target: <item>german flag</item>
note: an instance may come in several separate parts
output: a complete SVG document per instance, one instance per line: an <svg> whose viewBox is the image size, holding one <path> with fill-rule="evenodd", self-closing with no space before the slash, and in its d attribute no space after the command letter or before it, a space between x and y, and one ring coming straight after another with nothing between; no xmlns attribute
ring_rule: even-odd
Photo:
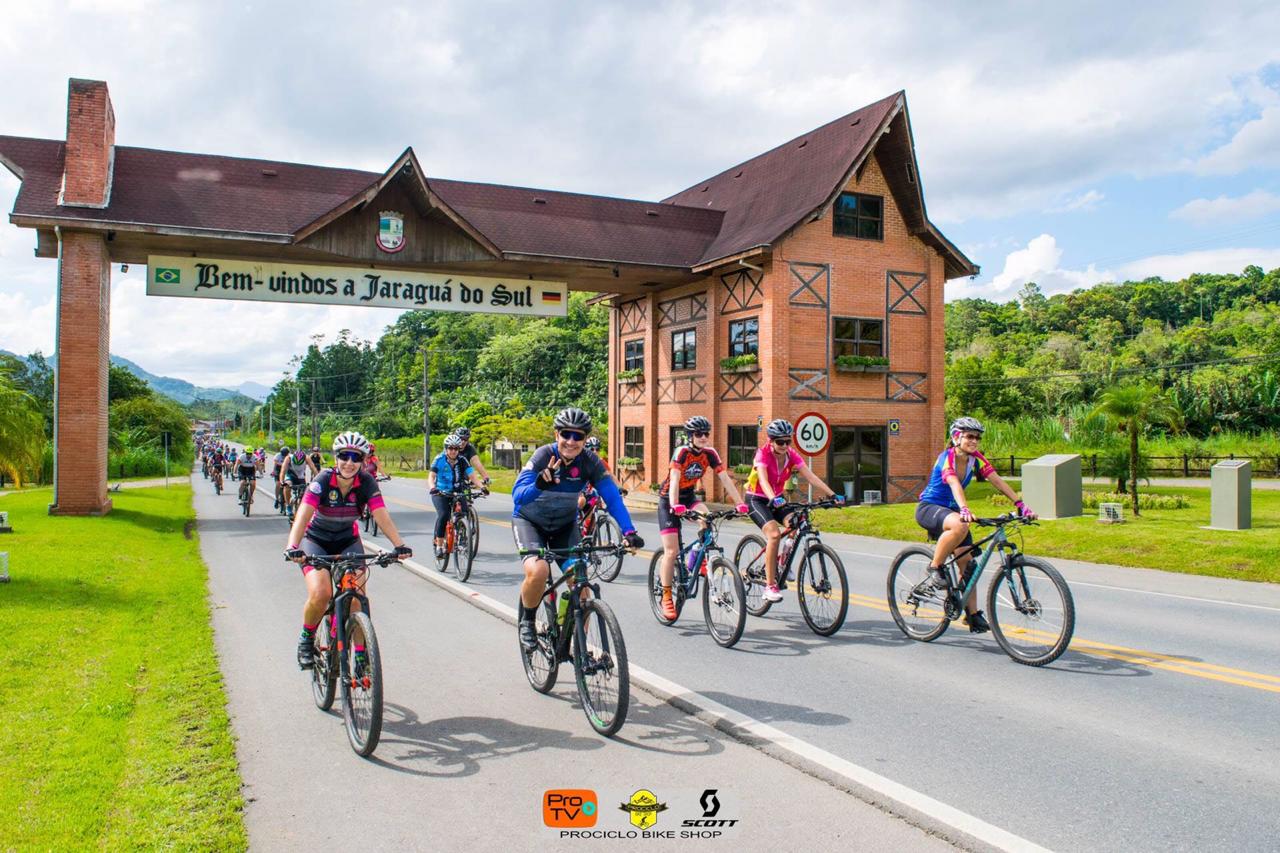
<svg viewBox="0 0 1280 853"><path fill-rule="evenodd" d="M561 293L552 291L541 291L541 303L545 305L557 305L561 304L563 300L563 296Z"/></svg>

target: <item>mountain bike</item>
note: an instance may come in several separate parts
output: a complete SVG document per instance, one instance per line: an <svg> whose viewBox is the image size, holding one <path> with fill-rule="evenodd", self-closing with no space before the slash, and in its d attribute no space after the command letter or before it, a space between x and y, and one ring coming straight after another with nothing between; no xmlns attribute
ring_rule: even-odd
<svg viewBox="0 0 1280 853"><path fill-rule="evenodd" d="M249 517L252 500L252 496L256 491L253 487L253 481L242 476L238 491L239 497L239 502L242 508L242 512L245 517Z"/></svg>
<svg viewBox="0 0 1280 853"><path fill-rule="evenodd" d="M363 522L365 533L376 537L379 532L379 528L377 522L372 513L366 505L362 510L361 518Z"/></svg>
<svg viewBox="0 0 1280 853"><path fill-rule="evenodd" d="M583 710L594 730L603 736L613 736L625 722L629 701L629 674L625 644L618 621L611 608L599 598L599 585L589 581L585 558L591 554L627 550L625 546L591 546L580 544L571 548L520 550L520 557L535 556L545 560L565 559L561 576L553 582L550 578L535 617L537 648L529 652L519 645L522 662L529 682L535 691L546 694L554 687L560 662L572 661ZM563 585L565 589L557 597L556 590Z"/></svg>
<svg viewBox="0 0 1280 853"><path fill-rule="evenodd" d="M451 496L451 513L446 525L444 546L437 557L437 569L442 572L447 570L452 561L454 572L460 582L466 582L469 577L478 546L478 533L474 528L476 516L473 505L474 500L486 496L487 492L474 492L467 487L447 493Z"/></svg>
<svg viewBox="0 0 1280 853"><path fill-rule="evenodd" d="M223 475L221 467L215 465L212 474L213 483L216 495L221 495L223 486Z"/></svg>
<svg viewBox="0 0 1280 853"><path fill-rule="evenodd" d="M939 589L927 577L934 550L925 546L909 546L895 557L886 580L889 609L899 628L910 638L927 643L943 635L952 621L963 615L965 602L995 554L1000 556L986 598L987 615L997 643L1015 662L1038 667L1055 661L1067 648L1074 631L1074 603L1070 589L1060 573L1049 562L1025 555L1005 530L1035 523L1007 513L999 517L975 519L976 525L995 528L994 532L965 549L976 556L963 578L952 553L943 567L949 580L949 589Z"/></svg>
<svg viewBox="0 0 1280 853"><path fill-rule="evenodd" d="M374 632L368 600L363 591L372 562L384 567L397 559L392 551L341 556L308 556L303 564L330 571L334 594L314 636L315 663L311 671L311 683L315 705L326 712L331 707L339 685L344 721L351 748L365 758L373 753L380 737L383 711L383 683L379 646ZM358 601L362 609L352 612L351 606L353 600ZM356 652L356 643L363 641L363 652Z"/></svg>
<svg viewBox="0 0 1280 853"><path fill-rule="evenodd" d="M779 544L777 578L778 589L786 589L797 555L800 561L796 576L796 587L802 616L813 632L821 636L830 636L841 628L846 617L849 602L847 576L841 560L835 551L821 542L819 532L810 516L811 510L846 506L832 498L820 501L786 503L783 508L792 509ZM746 609L752 616L763 616L773 604L762 597L766 587L765 540L759 534L749 534L742 539L735 552L735 561L746 588Z"/></svg>
<svg viewBox="0 0 1280 853"><path fill-rule="evenodd" d="M596 546L619 546L622 542L622 531L618 524L607 511L599 494L593 491L586 499L580 524L581 540L584 544ZM614 556L608 551L599 551L591 554L586 558L590 569L589 576L609 583L616 578L622 566L623 558L620 551ZM625 496L628 491L620 489L620 493Z"/></svg>
<svg viewBox="0 0 1280 853"><path fill-rule="evenodd" d="M733 510L704 513L689 509L682 517L708 522L689 545L684 545L682 535L678 533L681 543L674 568L672 595L678 618L686 600L697 598L702 579L707 578L702 597L703 616L709 632L716 643L726 648L734 647L742 635L747 615L745 585L735 566L722 555L724 550L717 540L719 527L725 519L741 517ZM655 617L662 625L672 625L677 620L666 620L661 611L662 595L660 567L664 551L658 548L651 561L648 577L648 585L651 608ZM690 556L696 548L697 552L690 567Z"/></svg>

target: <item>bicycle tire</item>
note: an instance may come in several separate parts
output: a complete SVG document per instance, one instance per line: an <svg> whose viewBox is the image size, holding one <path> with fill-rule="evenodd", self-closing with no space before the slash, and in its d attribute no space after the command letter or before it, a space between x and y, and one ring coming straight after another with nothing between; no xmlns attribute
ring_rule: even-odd
<svg viewBox="0 0 1280 853"><path fill-rule="evenodd" d="M599 734L611 738L625 723L629 705L629 671L625 644L618 620L610 607L601 600L592 598L584 602L579 615L583 622L575 630L573 657L577 686L584 713L592 727ZM601 638L606 638L605 644L600 643Z"/></svg>
<svg viewBox="0 0 1280 853"><path fill-rule="evenodd" d="M472 548L472 541L466 520L459 518L455 525L455 532L453 554L453 563L455 575L460 582L466 582L470 575L474 558L474 552Z"/></svg>
<svg viewBox="0 0 1280 853"><path fill-rule="evenodd" d="M351 747L360 756L367 757L375 751L380 735L383 711L383 688L380 655L377 641L369 615L361 611L350 614L347 621L348 655L348 678L342 680L343 715ZM357 627L363 635L367 661L362 678L357 682L355 664L355 643L351 640Z"/></svg>
<svg viewBox="0 0 1280 853"><path fill-rule="evenodd" d="M894 559L886 579L886 594L890 612L897 626L908 638L922 642L931 642L944 634L951 623L943 610L944 604L936 592L930 592L926 595L921 595L921 586L927 578L928 567L934 557L932 549L922 546L911 546L902 550Z"/></svg>
<svg viewBox="0 0 1280 853"><path fill-rule="evenodd" d="M556 683L558 672L558 662L556 658L556 644L559 636L554 630L556 615L555 603L544 596L537 609L535 617L535 628L538 644L534 651L526 651L517 638L517 644L526 676L531 686L536 692L544 694L549 693Z"/></svg>
<svg viewBox="0 0 1280 853"><path fill-rule="evenodd" d="M594 532L596 544L617 546L622 544L622 532L619 525L611 516L605 514L598 517ZM598 557L599 565L597 575L603 582L611 582L616 579L623 565L624 556L621 552L611 556L605 554L593 555Z"/></svg>
<svg viewBox="0 0 1280 853"><path fill-rule="evenodd" d="M735 566L718 554L707 562L707 575L702 597L704 620L713 640L723 648L732 648L740 639L745 627L747 611L745 607L746 593L742 579ZM713 620L713 614L718 613L725 617L719 620Z"/></svg>
<svg viewBox="0 0 1280 853"><path fill-rule="evenodd" d="M337 659L332 636L330 630L330 614L326 613L317 627L313 638L314 664L311 671L313 698L317 707L323 711L330 710L335 697L337 684Z"/></svg>
<svg viewBox="0 0 1280 853"><path fill-rule="evenodd" d="M663 614L661 609L662 595L662 587L660 579L660 565L664 552L661 548L654 553L648 570L647 581L648 596L653 614L660 624L667 626L674 625L683 609L684 599L678 580L678 568L673 575L672 596L677 615L675 620L668 620Z"/></svg>
<svg viewBox="0 0 1280 853"><path fill-rule="evenodd" d="M468 529L471 541L470 550L473 560L478 552L479 538L479 519L473 504L468 507L467 519L469 523Z"/></svg>
<svg viewBox="0 0 1280 853"><path fill-rule="evenodd" d="M1068 647L1074 632L1074 601L1068 585L1060 573L1046 561L1018 553L1011 558L1008 565L996 574L987 591L987 612L993 634L1001 647L1015 662L1039 668L1056 660ZM1023 600L1023 609L1015 607L1011 594L1001 601L1000 590L1017 581L1021 595L1031 591L1030 601ZM1032 638L1042 635L1053 642L1038 644L1042 650L1036 653L1019 645L1016 639L1020 636ZM1060 612L1060 627L1052 630L1045 616ZM1045 600L1044 591L1054 589L1059 600L1050 605ZM1031 579L1037 571L1045 577L1031 588Z"/></svg>
<svg viewBox="0 0 1280 853"><path fill-rule="evenodd" d="M436 559L438 571L443 572L447 571L450 565L453 543L454 543L452 522L451 520L446 523L446 528L444 540L444 545Z"/></svg>
<svg viewBox="0 0 1280 853"><path fill-rule="evenodd" d="M745 606L748 614L759 617L763 616L771 609L772 603L764 599L763 595L766 585L766 575L763 561L767 543L757 534L748 534L739 543L735 551L734 562L743 581L745 590Z"/></svg>
<svg viewBox="0 0 1280 853"><path fill-rule="evenodd" d="M849 602L849 590L847 576L841 560L834 550L820 542L810 539L801 558L797 574L797 594L802 615L805 621L814 633L820 636L830 636L840 630L846 618ZM834 614L827 618L830 610L826 605L834 601L836 605ZM813 566L817 556L817 569Z"/></svg>

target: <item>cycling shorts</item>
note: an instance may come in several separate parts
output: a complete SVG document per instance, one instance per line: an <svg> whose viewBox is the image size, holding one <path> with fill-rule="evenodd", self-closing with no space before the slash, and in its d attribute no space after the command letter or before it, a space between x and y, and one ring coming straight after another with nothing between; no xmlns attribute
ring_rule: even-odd
<svg viewBox="0 0 1280 853"><path fill-rule="evenodd" d="M353 537L342 540L333 540L314 538L308 534L301 542L299 547L309 556L325 556L359 554L364 552L363 544L359 537ZM303 565L302 572L304 576L316 567Z"/></svg>
<svg viewBox="0 0 1280 853"><path fill-rule="evenodd" d="M776 522L785 527L787 517L794 512L794 508L780 508L772 506L770 500L764 496L749 493L745 496L749 511L749 515L755 524L762 529L770 522Z"/></svg>
<svg viewBox="0 0 1280 853"><path fill-rule="evenodd" d="M238 474L241 480L256 480L256 469L252 467L245 467L241 466L237 468Z"/></svg>
<svg viewBox="0 0 1280 853"><path fill-rule="evenodd" d="M558 549L569 548L579 543L581 536L581 529L576 521L558 530L546 532L525 518L517 516L512 519L512 532L518 550L531 550L545 547ZM556 562L563 567L569 558L556 558Z"/></svg>
<svg viewBox="0 0 1280 853"><path fill-rule="evenodd" d="M958 512L948 507L926 502L919 502L915 514L915 519L918 524L927 531L930 540L938 540L943 533L945 522L949 516ZM960 544L961 546L974 544L971 530Z"/></svg>
<svg viewBox="0 0 1280 853"><path fill-rule="evenodd" d="M668 492L663 492L659 497L657 515L658 513L658 525L660 534L677 533L680 527L680 518L672 512ZM678 499L685 507L690 508L699 502L693 490L678 492Z"/></svg>

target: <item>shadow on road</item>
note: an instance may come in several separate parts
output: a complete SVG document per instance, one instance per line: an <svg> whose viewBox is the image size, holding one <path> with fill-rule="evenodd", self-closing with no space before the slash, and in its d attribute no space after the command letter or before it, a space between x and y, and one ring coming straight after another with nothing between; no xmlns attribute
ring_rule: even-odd
<svg viewBox="0 0 1280 853"><path fill-rule="evenodd" d="M700 694L712 700L763 722L792 722L806 725L825 726L841 726L852 722L849 717L839 714L818 711L806 706L758 700L716 691L708 691Z"/></svg>

